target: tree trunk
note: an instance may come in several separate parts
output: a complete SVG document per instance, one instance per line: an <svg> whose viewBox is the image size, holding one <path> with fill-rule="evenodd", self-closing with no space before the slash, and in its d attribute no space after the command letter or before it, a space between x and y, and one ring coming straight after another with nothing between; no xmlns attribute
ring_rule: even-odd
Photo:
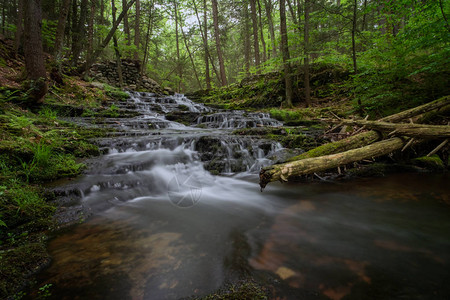
<svg viewBox="0 0 450 300"><path fill-rule="evenodd" d="M376 141L381 137L376 131L369 131L367 132L363 132L342 140L325 144L304 153L298 156L290 158L288 161L292 161L297 160L331 154L349 150L367 145ZM385 117L379 120L383 122L397 122L433 111L443 108L450 104L450 95L437 100L390 116Z"/></svg>
<svg viewBox="0 0 450 300"><path fill-rule="evenodd" d="M75 66L78 64L79 57L83 49L84 43L85 45L86 36L86 32L85 28L87 16L88 8L88 0L81 0L80 15L76 28L76 31L73 33L74 37L74 43L72 49L72 65Z"/></svg>
<svg viewBox="0 0 450 300"><path fill-rule="evenodd" d="M62 48L64 37L66 23L67 21L68 13L70 9L71 0L64 0L61 7L55 37L54 47L53 51L54 59L57 60L59 59Z"/></svg>
<svg viewBox="0 0 450 300"><path fill-rule="evenodd" d="M208 90L211 89L211 82L210 73L208 56L209 56L207 41L207 39L204 39L203 41L204 45L205 57L205 75L206 85ZM207 4L206 0L204 0L204 23L205 37L207 37ZM200 28L201 30L201 25ZM192 0L194 1L196 0Z"/></svg>
<svg viewBox="0 0 450 300"><path fill-rule="evenodd" d="M46 81L46 75L45 62L43 50L41 31L42 20L41 9L41 4L40 0L28 0L24 2L24 46L25 62L27 77L31 81L31 90L29 96L34 103L41 103L47 92L48 88Z"/></svg>
<svg viewBox="0 0 450 300"><path fill-rule="evenodd" d="M259 17L260 35L261 41L263 48L263 52L262 60L263 64L267 60L266 53L266 45L264 37L264 30L262 20L262 12L261 7L260 0L257 0L258 9Z"/></svg>
<svg viewBox="0 0 450 300"><path fill-rule="evenodd" d="M450 126L446 125L430 125L416 124L398 123L394 123L379 121L355 120L342 120L340 121L343 125L360 126L364 126L369 129L373 129L378 131L389 132L389 135L401 136L405 136L419 138L423 139L440 138L450 138Z"/></svg>
<svg viewBox="0 0 450 300"><path fill-rule="evenodd" d="M150 7L150 9L148 19L148 23L146 35L144 51L144 55L143 60L141 66L140 74L141 74L140 78L142 78L142 76L144 73L144 69L146 65L147 62L148 48L149 41L152 34L152 23L153 15L154 1L152 1Z"/></svg>
<svg viewBox="0 0 450 300"><path fill-rule="evenodd" d="M203 27L199 17L198 10L196 5L195 0L192 0L198 23L200 28L204 28L205 31L201 30L200 31L205 49L206 49L207 56L213 68L213 70L217 78L218 82L221 82L221 78L215 66L214 61L211 56L211 54L209 50L207 39L207 24L206 15L207 7L206 0L204 0L204 25ZM209 66L207 69L209 70Z"/></svg>
<svg viewBox="0 0 450 300"><path fill-rule="evenodd" d="M176 66L178 78L177 87L177 92L180 93L181 88L182 74L183 76L182 71L180 59L179 37L178 26L178 16L177 3L175 0L174 3L175 20L176 30L175 29L176 36L176 45L177 61Z"/></svg>
<svg viewBox="0 0 450 300"><path fill-rule="evenodd" d="M244 14L244 23L244 50L245 70L247 76L251 75L250 74L250 58L251 52L250 31L249 18L248 1L243 1L244 9L243 8Z"/></svg>
<svg viewBox="0 0 450 300"><path fill-rule="evenodd" d="M293 90L291 74L291 69L289 61L290 58L289 53L287 32L286 17L286 11L285 0L280 0L280 23L281 45L281 49L283 60L284 69L285 87L286 103L287 107L292 107L293 94Z"/></svg>
<svg viewBox="0 0 450 300"><path fill-rule="evenodd" d="M309 26L310 26L309 22L310 16L309 18L310 6L310 0L305 0L304 18L305 22L304 27L304 56L305 54L304 63L304 75L305 101L307 106L311 106L310 77L309 54Z"/></svg>
<svg viewBox="0 0 450 300"><path fill-rule="evenodd" d="M140 36L140 0L136 0L136 7L135 24L135 28L134 43L136 50L135 48L134 54L134 58L135 60L139 60L139 56Z"/></svg>
<svg viewBox="0 0 450 300"><path fill-rule="evenodd" d="M275 32L273 23L272 12L272 4L270 0L264 0L265 2L265 8L269 26L269 30L271 39L272 49L272 57L276 57L276 51L275 36Z"/></svg>
<svg viewBox="0 0 450 300"><path fill-rule="evenodd" d="M71 44L72 54L75 46L76 40L77 35L76 35L78 20L78 4L79 0L72 0L71 19L71 34L72 32L71 39Z"/></svg>
<svg viewBox="0 0 450 300"><path fill-rule="evenodd" d="M91 0L90 13L88 21L88 40L87 57L88 57L92 56L94 45L94 22L96 11L96 4L97 0Z"/></svg>
<svg viewBox="0 0 450 300"><path fill-rule="evenodd" d="M102 53L103 49L107 46L113 37L113 36L124 16L124 15L134 3L137 0L131 0L121 13L117 19L117 21L113 23L113 26L108 33L108 34L99 47L93 54L92 57L87 60L78 70L79 73L84 73L89 70L93 63L97 60L98 56Z"/></svg>
<svg viewBox="0 0 450 300"><path fill-rule="evenodd" d="M255 65L257 68L260 64L259 39L258 41L258 26L256 8L256 0L250 0L251 14L252 23L253 35L254 51L255 61ZM259 69L257 73L260 73Z"/></svg>
<svg viewBox="0 0 450 300"><path fill-rule="evenodd" d="M286 181L292 176L299 176L323 171L366 159L371 158L369 159L389 154L402 148L404 144L403 140L397 137L378 142L361 148L355 149L340 153L312 158L305 159L282 164L275 165L262 169L260 173L260 185L262 190L267 184L267 183L279 180Z"/></svg>
<svg viewBox="0 0 450 300"><path fill-rule="evenodd" d="M362 27L362 31L366 31L367 29L367 15L366 11L367 7L367 0L364 0L363 11L363 15L362 24L361 29Z"/></svg>
<svg viewBox="0 0 450 300"><path fill-rule="evenodd" d="M126 37L127 45L130 46L131 44L131 35L130 31L128 15L128 11L127 11L124 16L123 20L124 30ZM123 9L125 6L126 8L127 0L122 0L122 5Z"/></svg>
<svg viewBox="0 0 450 300"><path fill-rule="evenodd" d="M224 62L223 56L221 48L220 37L218 18L218 7L217 0L212 0L213 20L214 25L215 37L217 52L219 62L220 72L221 82L222 86L226 86L227 85L227 81Z"/></svg>
<svg viewBox="0 0 450 300"><path fill-rule="evenodd" d="M117 38L115 33L114 32L113 39L114 49L116 57L116 63L119 85L121 88L124 85L123 78L122 68L120 51L119 50ZM113 24L117 23L116 22L116 9L114 1L116 0L111 0L112 8L112 14Z"/></svg>
<svg viewBox="0 0 450 300"><path fill-rule="evenodd" d="M351 35L352 37L352 58L353 62L354 74L357 74L357 67L356 48L356 42L355 37L357 26L357 0L354 0L353 6L353 10L352 29Z"/></svg>
<svg viewBox="0 0 450 300"><path fill-rule="evenodd" d="M15 37L14 46L14 55L16 56L18 55L18 51L21 43L23 32L23 16L24 4L24 0L18 0L18 10L16 24L16 28L17 28Z"/></svg>
<svg viewBox="0 0 450 300"><path fill-rule="evenodd" d="M187 38L182 26L183 25L180 25L180 29L182 33L185 46L187 51L193 68L194 74L198 84L199 88L199 89L203 89L201 82L200 82L193 57L187 42ZM180 15L180 19L181 21L181 17Z"/></svg>

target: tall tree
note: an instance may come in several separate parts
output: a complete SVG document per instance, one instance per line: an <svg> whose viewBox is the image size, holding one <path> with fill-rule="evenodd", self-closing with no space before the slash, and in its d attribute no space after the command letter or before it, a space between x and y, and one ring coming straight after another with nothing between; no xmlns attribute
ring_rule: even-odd
<svg viewBox="0 0 450 300"><path fill-rule="evenodd" d="M305 0L304 5L304 61L304 83L305 101L307 106L311 106L310 83L310 77L309 54L310 56L309 49L310 45L309 44L309 39L310 17L309 13L311 8L311 4L310 0Z"/></svg>
<svg viewBox="0 0 450 300"><path fill-rule="evenodd" d="M97 59L107 45L108 45L116 31L123 18L125 14L135 2L137 0L130 0L127 5L123 9L121 13L118 17L115 23L114 21L112 27L105 38L102 42L100 46L95 50L91 58L90 56L82 66L78 68L78 72L80 73L84 73L89 70L92 65Z"/></svg>
<svg viewBox="0 0 450 300"><path fill-rule="evenodd" d="M124 30L126 37L127 45L131 45L131 35L130 28L129 24L128 11L127 11L124 16L123 21ZM126 7L127 3L127 0L122 0L122 6L123 8Z"/></svg>
<svg viewBox="0 0 450 300"><path fill-rule="evenodd" d="M220 39L219 23L218 16L218 7L217 0L212 0L213 20L216 45L218 58L219 61L220 73L222 87L227 85L227 81L224 62Z"/></svg>
<svg viewBox="0 0 450 300"><path fill-rule="evenodd" d="M91 0L88 22L88 40L87 55L88 57L92 56L94 45L94 22L96 11L97 0Z"/></svg>
<svg viewBox="0 0 450 300"><path fill-rule="evenodd" d="M281 45L281 50L283 59L284 71L285 85L285 89L286 103L287 107L292 107L293 93L293 87L291 75L291 69L289 61L290 57L289 53L287 32L286 15L286 7L285 0L279 0L280 16L280 23Z"/></svg>
<svg viewBox="0 0 450 300"><path fill-rule="evenodd" d="M122 87L124 85L122 69L121 55L119 49L116 33L114 33L113 38L114 52L115 50L116 59L117 75L118 73L119 85ZM116 21L116 13L115 0L111 0L112 8L112 14L113 22L115 25Z"/></svg>
<svg viewBox="0 0 450 300"><path fill-rule="evenodd" d="M24 0L18 0L18 8L16 24L16 32L14 46L14 55L17 56L20 45L22 39L23 31L23 16L24 4Z"/></svg>
<svg viewBox="0 0 450 300"><path fill-rule="evenodd" d="M203 40L205 55L205 77L207 89L211 89L211 82L209 65L209 61L208 56L209 58L209 53L207 41L207 38L204 38ZM203 18L204 26L204 31L205 29L204 36L206 37L208 36L207 17L207 1L205 0L203 1L204 9L204 20ZM202 31L201 27L200 25L200 30ZM194 2L195 4L195 0L193 0Z"/></svg>
<svg viewBox="0 0 450 300"><path fill-rule="evenodd" d="M263 47L263 51L262 53L263 55L262 62L264 62L267 60L266 53L266 45L264 37L264 31L262 19L262 12L261 7L260 0L257 0L258 10L259 19L260 33L261 42Z"/></svg>
<svg viewBox="0 0 450 300"><path fill-rule="evenodd" d="M31 89L30 98L35 103L41 103L47 92L48 88L46 81L46 73L42 42L41 29L42 23L41 4L40 0L28 0L24 2L24 44L25 62L27 77L31 82Z"/></svg>
<svg viewBox="0 0 450 300"><path fill-rule="evenodd" d="M258 25L256 9L256 0L250 0L251 14L252 23L253 35L254 50L255 62L255 66L259 66L260 64L260 53L259 49L258 30Z"/></svg>
<svg viewBox="0 0 450 300"><path fill-rule="evenodd" d="M53 50L53 54L56 60L59 58L63 43L65 30L67 21L68 14L70 9L70 5L72 0L63 0L60 11L55 38L54 46Z"/></svg>
<svg viewBox="0 0 450 300"><path fill-rule="evenodd" d="M243 19L244 27L243 25L244 45L244 49L245 71L247 76L250 75L250 56L251 52L250 37L250 25L248 5L248 1L243 1L244 8L243 10L244 16L243 14Z"/></svg>
<svg viewBox="0 0 450 300"><path fill-rule="evenodd" d="M356 47L356 36L355 38L357 27L357 10L358 0L354 0L353 3L353 8L352 27L351 35L352 39L352 55L354 74L358 73L357 72L357 66Z"/></svg>
<svg viewBox="0 0 450 300"><path fill-rule="evenodd" d="M272 15L272 4L270 0L264 0L265 4L266 15L268 20L269 30L272 47L272 57L275 57L277 53L276 49L275 38L275 33Z"/></svg>
<svg viewBox="0 0 450 300"><path fill-rule="evenodd" d="M72 66L76 66L84 47L86 39L86 22L88 10L88 0L81 0L80 12L80 16L76 26L75 32L73 32L74 40L73 38L72 53Z"/></svg>
<svg viewBox="0 0 450 300"><path fill-rule="evenodd" d="M135 9L136 7L135 21L135 25L134 32L135 30L134 41L135 49L134 54L134 58L135 60L139 60L139 56L140 38L140 12L141 8L140 4L140 0L136 0L136 4Z"/></svg>
<svg viewBox="0 0 450 300"><path fill-rule="evenodd" d="M176 51L177 55L176 68L178 77L177 84L177 92L180 93L181 89L182 75L183 77L182 71L182 67L180 57L179 37L179 33L178 28L179 28L178 24L179 22L177 5L177 1L173 1L174 5L175 23L176 44Z"/></svg>

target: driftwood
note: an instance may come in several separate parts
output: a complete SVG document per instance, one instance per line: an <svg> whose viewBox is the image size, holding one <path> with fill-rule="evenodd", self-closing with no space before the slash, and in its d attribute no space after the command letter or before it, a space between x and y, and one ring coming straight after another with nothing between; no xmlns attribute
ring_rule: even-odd
<svg viewBox="0 0 450 300"><path fill-rule="evenodd" d="M346 164L389 154L394 151L407 148L413 143L419 143L423 141L423 138L448 138L450 126L441 126L406 124L393 124L387 122L397 122L419 116L432 111L438 110L450 104L450 95L434 101L381 119L375 122L363 120L359 124L355 124L353 120L339 120L343 124L348 121L350 125L355 125L362 126L370 129L370 125L379 124L376 130L395 132L399 135L415 137L405 145L404 140L398 137L376 142L383 138L381 134L373 130L357 134L348 138L335 142L325 144L295 157L291 158L287 163L277 164L263 168L260 172L260 185L262 190L269 182L280 180L285 182L292 176L297 176L311 174L329 169L335 168ZM397 127L383 130L379 129L381 125ZM414 128L408 131L406 128Z"/></svg>
<svg viewBox="0 0 450 300"><path fill-rule="evenodd" d="M402 139L397 137L377 142L367 146L340 153L318 157L305 159L283 164L275 165L263 169L260 174L260 185L262 189L270 182L280 180L287 181L290 176L298 176L323 171L329 169L336 168L343 165L369 158L373 158L389 154L390 153L403 147L404 143Z"/></svg>
<svg viewBox="0 0 450 300"><path fill-rule="evenodd" d="M450 138L450 125L429 125L417 124L397 123L393 123L378 121L354 120L341 120L340 122L344 125L351 125L364 126L369 129L372 129L387 132L391 135L413 137L426 139L433 138Z"/></svg>
<svg viewBox="0 0 450 300"><path fill-rule="evenodd" d="M382 138L376 131L369 131L367 132L363 132L342 140L325 144L297 156L291 158L287 161L293 161L308 158L337 153L368 145ZM426 104L392 115L380 119L379 121L390 122L397 122L424 114L436 110L440 109L450 104L450 96L446 96Z"/></svg>

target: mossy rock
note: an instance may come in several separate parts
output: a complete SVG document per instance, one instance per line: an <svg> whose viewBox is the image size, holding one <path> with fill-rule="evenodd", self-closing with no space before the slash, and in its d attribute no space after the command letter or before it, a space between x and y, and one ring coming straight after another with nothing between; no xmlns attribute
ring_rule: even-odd
<svg viewBox="0 0 450 300"><path fill-rule="evenodd" d="M433 171L443 171L447 170L444 164L438 155L433 155L429 157L425 156L413 159L412 161L413 165Z"/></svg>

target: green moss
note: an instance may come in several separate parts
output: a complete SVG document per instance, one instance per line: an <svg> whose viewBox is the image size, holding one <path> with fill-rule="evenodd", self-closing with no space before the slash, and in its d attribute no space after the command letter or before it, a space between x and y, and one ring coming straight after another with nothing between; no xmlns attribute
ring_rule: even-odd
<svg viewBox="0 0 450 300"><path fill-rule="evenodd" d="M412 162L414 165L434 171L442 171L446 169L445 165L444 164L438 155L433 155L429 157L425 156L413 159Z"/></svg>

